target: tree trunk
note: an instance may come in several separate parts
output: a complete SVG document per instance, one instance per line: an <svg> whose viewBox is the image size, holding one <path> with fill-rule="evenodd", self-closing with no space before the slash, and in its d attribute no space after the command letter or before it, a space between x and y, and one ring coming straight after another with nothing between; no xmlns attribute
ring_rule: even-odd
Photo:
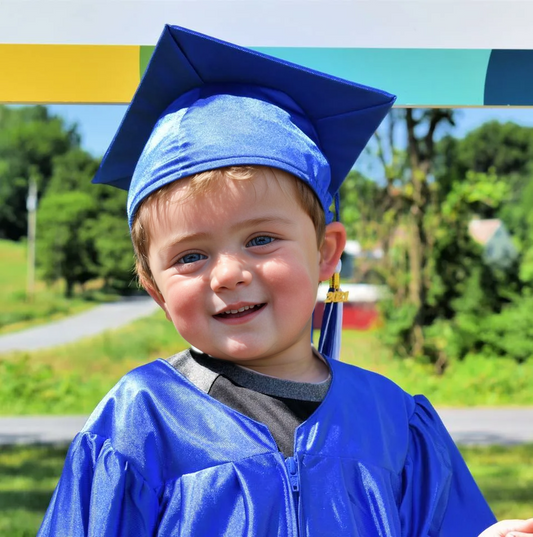
<svg viewBox="0 0 533 537"><path fill-rule="evenodd" d="M66 280L65 297L68 298L72 298L73 294L74 286L75 282L73 280L67 279Z"/></svg>
<svg viewBox="0 0 533 537"><path fill-rule="evenodd" d="M426 294L424 272L425 274L425 262L427 258L425 250L427 246L426 241L424 211L426 198L428 163L424 159L423 152L420 146L420 141L415 134L416 121L414 120L412 110L408 109L406 113L408 140L408 154L411 171L412 198L409 219L409 239L408 243L410 276L409 291L410 303L417 307L411 331L412 355L417 356L422 355L424 350L424 335L423 330L425 314L425 304Z"/></svg>
<svg viewBox="0 0 533 537"><path fill-rule="evenodd" d="M384 268L388 285L392 292L395 307L411 306L415 309L412 325L396 337L399 344L406 345L407 354L417 357L427 353L424 328L431 320L432 310L428 300L433 270L432 263L437 225L431 219L432 214L438 211L438 197L431 179L431 174L435 152L435 133L438 125L445 121L453 124L452 111L435 109L418 111L408 108L392 114L388 138L378 133L376 137L378 148L377 156L383 166L385 185L381 211L387 217L382 224L380 231L384 248ZM405 120L407 139L405 159L395 159L393 127L398 118ZM436 370L443 372L446 366L446 355L435 358ZM394 258L390 253L400 247L405 259L399 267L398 256ZM388 152L385 148L387 142L391 148Z"/></svg>

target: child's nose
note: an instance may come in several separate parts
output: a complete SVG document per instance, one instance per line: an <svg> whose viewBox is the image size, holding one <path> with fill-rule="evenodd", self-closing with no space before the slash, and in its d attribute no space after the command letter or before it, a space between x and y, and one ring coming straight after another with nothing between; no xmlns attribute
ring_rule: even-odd
<svg viewBox="0 0 533 537"><path fill-rule="evenodd" d="M232 255L223 255L218 259L211 273L211 286L213 291L217 292L224 289L232 290L241 285L246 285L250 283L252 278L252 275L249 269L244 265L243 261Z"/></svg>

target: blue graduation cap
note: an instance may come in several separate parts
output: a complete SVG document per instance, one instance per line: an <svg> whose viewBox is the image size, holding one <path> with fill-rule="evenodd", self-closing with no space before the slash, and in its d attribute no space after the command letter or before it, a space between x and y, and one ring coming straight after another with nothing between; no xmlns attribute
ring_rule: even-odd
<svg viewBox="0 0 533 537"><path fill-rule="evenodd" d="M343 181L368 141L393 104L395 97L385 92L340 79L179 27L166 25L143 78L93 181L128 190L128 219L131 227L138 207L146 197L166 184L191 175L220 167L244 165L263 165L281 169L294 175L309 185L317 195L324 209L327 223L333 219L330 207Z"/></svg>
<svg viewBox="0 0 533 537"><path fill-rule="evenodd" d="M128 216L131 225L136 210L144 198L165 184L192 174L223 166L256 164L277 167L295 175L310 185L317 194L330 221L329 207L334 196L366 144L394 102L395 97L385 92L349 82L176 26L166 25L134 97L93 181L112 185L129 191Z"/></svg>

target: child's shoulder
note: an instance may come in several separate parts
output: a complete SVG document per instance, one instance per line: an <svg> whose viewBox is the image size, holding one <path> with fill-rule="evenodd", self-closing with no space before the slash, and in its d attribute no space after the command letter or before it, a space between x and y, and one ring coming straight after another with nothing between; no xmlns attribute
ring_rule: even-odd
<svg viewBox="0 0 533 537"><path fill-rule="evenodd" d="M163 411L168 402L170 388L175 396L175 385L179 383L181 378L167 361L159 359L133 369L121 378L117 383L103 398L92 413L85 425L83 430L109 438L117 438L117 431L127 431L131 428L136 427L137 418L149 412L156 412Z"/></svg>
<svg viewBox="0 0 533 537"><path fill-rule="evenodd" d="M357 397L365 401L367 405L375 407L381 411L385 411L395 414L399 413L405 416L410 426L421 421L434 422L438 428L442 429L442 423L436 411L425 395L419 394L414 395L407 392L393 381L384 375L349 364L337 362L335 367L339 368L339 372L345 382L353 388L352 393L357 393Z"/></svg>
<svg viewBox="0 0 533 537"><path fill-rule="evenodd" d="M424 395L411 395L390 379L378 373L360 368L356 366L340 362L335 362L331 364L333 375L337 381L338 386L337 397L341 399L338 403L350 408L355 414L365 417L365 421L373 421L386 422L390 430L403 431L401 430L418 431L427 436L435 436L448 435L438 413Z"/></svg>
<svg viewBox="0 0 533 537"><path fill-rule="evenodd" d="M168 455L168 446L173 445L178 453L187 442L187 437L178 433L189 428L195 416L189 416L187 411L195 411L201 398L209 397L198 390L166 360L158 359L130 371L107 393L94 410L79 435L111 447L114 454L132 463L142 476L150 475L152 466L159 468Z"/></svg>
<svg viewBox="0 0 533 537"><path fill-rule="evenodd" d="M405 391L392 380L378 373L349 364L335 361L330 363L333 375L343 386L343 392L347 398L353 396L369 405L373 405L381 407L385 404L394 408L399 408L409 416L414 412L416 404L416 399L410 394Z"/></svg>
<svg viewBox="0 0 533 537"><path fill-rule="evenodd" d="M335 388L332 402L338 414L343 444L350 445L352 436L357 438L358 445L365 439L367 446L365 456L377 464L398 470L402 468L408 453L416 453L419 446L424 445L426 450L437 453L443 453L447 451L449 436L437 413L424 396L409 394L391 380L377 373L344 363L336 362L331 364Z"/></svg>

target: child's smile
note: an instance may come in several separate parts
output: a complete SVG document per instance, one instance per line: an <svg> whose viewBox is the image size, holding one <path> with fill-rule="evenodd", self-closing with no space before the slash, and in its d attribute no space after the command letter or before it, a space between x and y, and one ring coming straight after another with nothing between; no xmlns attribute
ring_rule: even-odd
<svg viewBox="0 0 533 537"><path fill-rule="evenodd" d="M236 304L227 306L228 309L213 316L223 322L230 323L235 323L246 322L249 320L267 304L260 304L244 305Z"/></svg>
<svg viewBox="0 0 533 537"><path fill-rule="evenodd" d="M251 180L238 181L226 179L209 191L192 197L187 196L187 181L178 181L170 201L154 216L150 233L149 262L161 295L156 298L183 337L192 345L215 357L254 366L307 362L313 360L310 345L311 318L315 303L318 283L329 276L330 266L323 262L312 220L300 206L295 196L294 179L284 172L266 170Z"/></svg>

